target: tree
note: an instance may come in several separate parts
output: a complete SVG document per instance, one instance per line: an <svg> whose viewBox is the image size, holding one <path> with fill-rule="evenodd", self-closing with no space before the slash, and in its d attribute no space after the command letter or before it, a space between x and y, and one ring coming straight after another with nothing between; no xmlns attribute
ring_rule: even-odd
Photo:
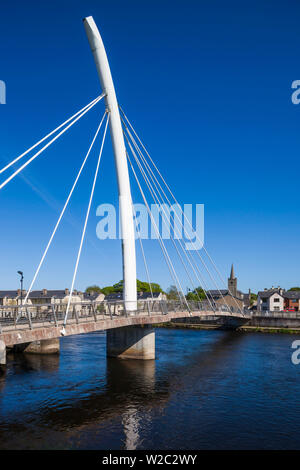
<svg viewBox="0 0 300 470"><path fill-rule="evenodd" d="M300 287L293 287L288 290L290 291L300 291Z"/></svg>
<svg viewBox="0 0 300 470"><path fill-rule="evenodd" d="M199 300L197 296L194 292L190 291L186 296L186 299L190 301L197 301Z"/></svg>
<svg viewBox="0 0 300 470"><path fill-rule="evenodd" d="M108 295L115 292L114 287L112 286L107 286L103 288L102 287L102 292L104 295Z"/></svg>
<svg viewBox="0 0 300 470"><path fill-rule="evenodd" d="M106 295L109 293L118 293L123 292L123 280L120 280L120 281L112 286L109 286L102 288L102 292ZM148 282L141 281L137 279L137 291L140 292L150 292L150 288ZM163 292L163 291L160 285L156 283L151 283L152 292Z"/></svg>
<svg viewBox="0 0 300 470"><path fill-rule="evenodd" d="M258 298L257 294L251 293L250 298L250 306L254 306L253 305L257 299Z"/></svg>
<svg viewBox="0 0 300 470"><path fill-rule="evenodd" d="M152 292L163 292L163 291L160 285L156 283L151 283Z"/></svg>
<svg viewBox="0 0 300 470"><path fill-rule="evenodd" d="M87 287L85 291L87 293L100 293L102 292L100 287L96 285L92 285L92 286Z"/></svg>
<svg viewBox="0 0 300 470"><path fill-rule="evenodd" d="M189 292L186 296L187 300L197 301L206 299L206 295L204 290L199 286L192 291Z"/></svg>
<svg viewBox="0 0 300 470"><path fill-rule="evenodd" d="M167 298L170 300L177 300L179 299L178 292L176 286L172 285L167 289Z"/></svg>

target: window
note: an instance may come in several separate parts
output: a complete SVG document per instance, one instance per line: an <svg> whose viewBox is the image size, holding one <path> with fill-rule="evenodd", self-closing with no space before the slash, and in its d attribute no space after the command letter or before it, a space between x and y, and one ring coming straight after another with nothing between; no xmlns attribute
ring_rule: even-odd
<svg viewBox="0 0 300 470"><path fill-rule="evenodd" d="M274 298L274 302L280 302L280 298Z"/></svg>
<svg viewBox="0 0 300 470"><path fill-rule="evenodd" d="M274 306L274 311L279 311L280 310L279 306Z"/></svg>

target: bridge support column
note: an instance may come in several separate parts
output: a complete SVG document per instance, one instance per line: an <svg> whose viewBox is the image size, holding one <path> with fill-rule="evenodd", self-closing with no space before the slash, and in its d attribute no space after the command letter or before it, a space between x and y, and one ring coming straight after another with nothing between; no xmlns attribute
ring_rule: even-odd
<svg viewBox="0 0 300 470"><path fill-rule="evenodd" d="M107 342L107 357L114 357L122 359L135 359L144 360L155 359L155 333L152 325L145 325L141 326L129 326L107 330Z"/></svg>
<svg viewBox="0 0 300 470"><path fill-rule="evenodd" d="M6 364L6 347L5 343L1 340L0 341L0 370L5 368Z"/></svg>
<svg viewBox="0 0 300 470"><path fill-rule="evenodd" d="M53 339L49 339L36 341L28 343L17 345L16 344L15 351L20 352L22 352L32 354L39 354L46 355L55 354L59 354L60 350L60 345L58 337Z"/></svg>

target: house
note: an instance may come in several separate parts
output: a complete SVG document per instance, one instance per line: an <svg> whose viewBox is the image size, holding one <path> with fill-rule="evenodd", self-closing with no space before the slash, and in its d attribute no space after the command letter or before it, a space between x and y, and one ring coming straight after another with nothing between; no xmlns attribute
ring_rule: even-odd
<svg viewBox="0 0 300 470"><path fill-rule="evenodd" d="M300 291L285 291L283 295L284 295L284 309L295 311L299 311L300 301Z"/></svg>
<svg viewBox="0 0 300 470"><path fill-rule="evenodd" d="M257 308L257 312L272 311L284 311L284 290L279 287L277 288L272 287L271 289L264 289L264 291L258 291Z"/></svg>
<svg viewBox="0 0 300 470"><path fill-rule="evenodd" d="M234 274L234 269L232 263L230 275L228 279L228 289L212 290L207 290L206 292L209 300L217 305L226 303L230 308L235 309L239 308L239 309L243 310L245 306L250 305L250 299L251 293L247 294L243 293L237 289L237 279Z"/></svg>
<svg viewBox="0 0 300 470"><path fill-rule="evenodd" d="M167 298L166 294L162 292L153 292L151 295L151 292L138 292L137 295L137 300L146 301L153 301L151 300L159 301L166 300Z"/></svg>
<svg viewBox="0 0 300 470"><path fill-rule="evenodd" d="M90 292L84 292L82 295L82 300L85 302L100 302L104 301L105 297L105 295L101 292L99 292L101 293L92 291Z"/></svg>
<svg viewBox="0 0 300 470"><path fill-rule="evenodd" d="M17 305L18 303L18 299L19 299L21 295L21 291L20 289L18 290L14 290L0 291L0 305L6 306L9 305ZM25 294L23 290L23 294L25 298Z"/></svg>
<svg viewBox="0 0 300 470"><path fill-rule="evenodd" d="M37 291L39 290L30 292L28 299L28 303L35 304L49 304L68 303L70 291L67 288L63 290L49 290L45 289ZM72 296L71 303L81 303L82 299L81 294L74 290Z"/></svg>
<svg viewBox="0 0 300 470"><path fill-rule="evenodd" d="M124 310L123 297L123 292L115 292L117 293L112 293L105 296L105 305L106 303L105 309L108 313L110 308L112 313L119 314ZM152 301L157 301L166 300L166 294L159 292L153 292L151 295L151 292L137 292L137 302ZM110 307L107 305L110 304Z"/></svg>
<svg viewBox="0 0 300 470"><path fill-rule="evenodd" d="M166 300L166 294L165 294L161 292L153 292L151 295L151 292L138 292L137 295L137 299L138 301L159 300ZM123 300L123 293L121 292L115 292L117 293L112 293L105 296L105 301L110 302L124 301Z"/></svg>

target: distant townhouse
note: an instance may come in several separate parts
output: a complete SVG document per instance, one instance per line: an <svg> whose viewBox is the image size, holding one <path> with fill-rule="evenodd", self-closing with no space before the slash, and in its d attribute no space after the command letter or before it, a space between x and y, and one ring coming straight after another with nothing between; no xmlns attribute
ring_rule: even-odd
<svg viewBox="0 0 300 470"><path fill-rule="evenodd" d="M6 306L9 305L16 305L18 304L18 300L21 295L21 290L9 290L5 291L0 291L0 305Z"/></svg>
<svg viewBox="0 0 300 470"><path fill-rule="evenodd" d="M115 292L117 293L112 293L105 296L105 309L108 313L110 309L113 313L118 314L124 309L123 298L123 292ZM151 292L137 292L137 302L149 301L153 301L151 300L157 301L166 300L167 298L166 294L161 292L153 292L151 295Z"/></svg>
<svg viewBox="0 0 300 470"><path fill-rule="evenodd" d="M137 299L143 301L159 300L158 301L166 300L167 298L166 294L162 292L153 292L151 295L151 292L138 292L137 295Z"/></svg>
<svg viewBox="0 0 300 470"><path fill-rule="evenodd" d="M82 294L82 300L85 302L100 302L104 301L105 297L105 295L101 292L99 292L101 293L92 291L90 292L86 292Z"/></svg>
<svg viewBox="0 0 300 470"><path fill-rule="evenodd" d="M257 308L257 312L274 311L284 311L284 298L285 292L281 287L276 288L272 287L271 289L264 289L264 291L258 291Z"/></svg>
<svg viewBox="0 0 300 470"><path fill-rule="evenodd" d="M138 292L137 295L137 299L138 301L159 300L166 300L166 294L162 292L153 292L151 295L151 292ZM123 293L121 292L115 292L117 293L112 293L105 296L105 301L110 302L122 301L123 299Z"/></svg>
<svg viewBox="0 0 300 470"><path fill-rule="evenodd" d="M67 303L69 300L70 293L69 289L59 290L51 290L43 289L38 291L38 290L30 292L28 299L28 303L35 304L50 304ZM82 299L82 295L74 289L72 296L71 303L81 303Z"/></svg>

